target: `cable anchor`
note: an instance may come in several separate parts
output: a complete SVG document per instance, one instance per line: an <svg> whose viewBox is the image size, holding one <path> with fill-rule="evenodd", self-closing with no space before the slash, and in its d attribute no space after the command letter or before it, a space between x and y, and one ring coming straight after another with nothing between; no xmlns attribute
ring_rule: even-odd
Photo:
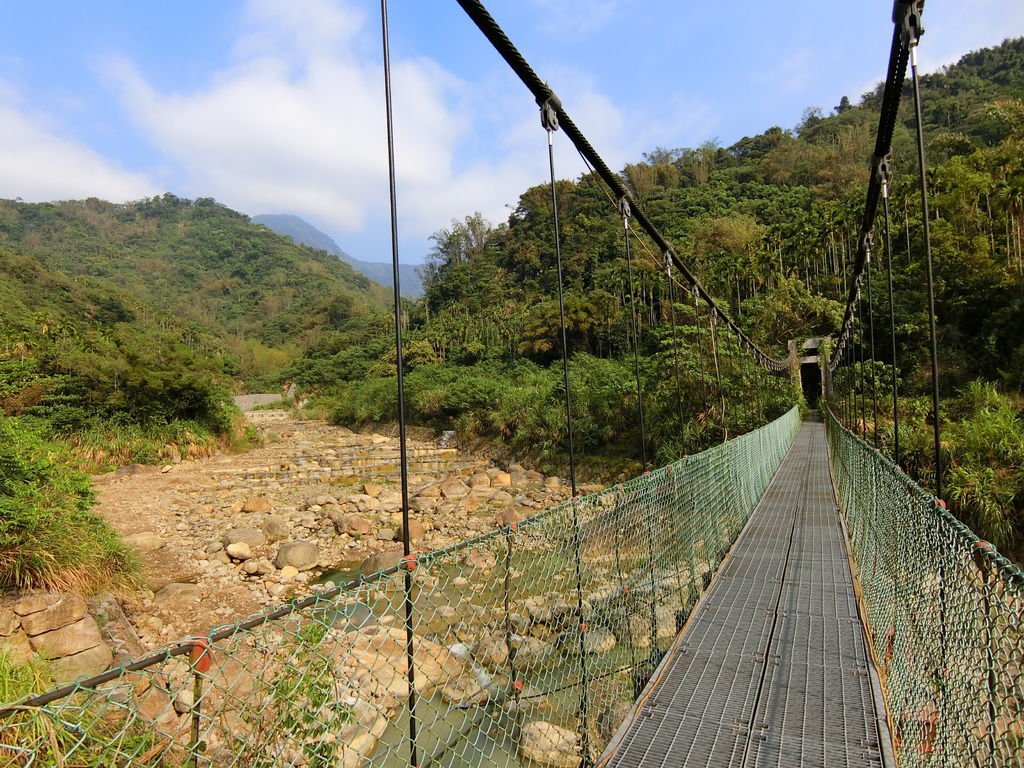
<svg viewBox="0 0 1024 768"><path fill-rule="evenodd" d="M925 32L921 19L924 6L924 0L895 0L893 12L893 22L900 26L902 42L912 50L917 46L920 38Z"/></svg>

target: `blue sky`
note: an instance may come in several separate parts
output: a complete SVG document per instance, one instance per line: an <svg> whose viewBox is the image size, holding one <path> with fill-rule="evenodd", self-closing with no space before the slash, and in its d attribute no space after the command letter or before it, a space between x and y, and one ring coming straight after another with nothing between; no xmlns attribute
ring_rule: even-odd
<svg viewBox="0 0 1024 768"><path fill-rule="evenodd" d="M120 202L169 191L184 197L211 197L247 213L293 213L308 219L359 259L389 260L378 4L367 0L179 0L168 2L50 0L47 4L0 0L0 197L46 200L95 196ZM715 137L725 145L774 125L793 128L808 106L830 110L845 94L854 100L883 76L891 32L890 1L842 2L738 0L728 4L671 0L491 0L487 6L614 169L657 146L693 146ZM391 0L402 261L421 262L432 232L478 209L494 222L505 218L525 187L546 179L546 140L531 98L453 0ZM927 0L920 62L926 71L954 61L965 52L1024 34L1024 4L1018 0ZM559 176L576 177L583 166L564 137L555 145Z"/></svg>

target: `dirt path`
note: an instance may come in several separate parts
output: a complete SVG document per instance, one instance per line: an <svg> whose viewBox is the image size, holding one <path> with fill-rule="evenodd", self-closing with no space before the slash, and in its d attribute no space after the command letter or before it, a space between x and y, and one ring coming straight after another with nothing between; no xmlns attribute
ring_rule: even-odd
<svg viewBox="0 0 1024 768"><path fill-rule="evenodd" d="M95 479L99 512L139 552L145 589L123 600L125 611L147 649L190 634L204 634L211 626L229 622L309 589L309 583L321 574L377 554L397 552L401 517L397 440L377 434L359 434L321 422L297 420L286 411L255 411L248 415L264 436L265 447L244 454L217 456L162 468L134 466ZM563 482L514 465L505 471L482 459L414 440L410 445L411 529L419 552L438 548L493 527L496 513L526 517L567 496ZM297 546L314 559L294 562L298 569L282 568L281 547L292 542L306 542Z"/></svg>

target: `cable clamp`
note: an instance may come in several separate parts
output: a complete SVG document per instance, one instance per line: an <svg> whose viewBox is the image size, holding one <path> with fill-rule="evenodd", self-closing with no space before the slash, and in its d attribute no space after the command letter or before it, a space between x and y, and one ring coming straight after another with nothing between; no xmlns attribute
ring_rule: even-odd
<svg viewBox="0 0 1024 768"><path fill-rule="evenodd" d="M883 197L888 199L889 195L889 187L891 175L892 155L891 151L884 156L876 155L873 156L873 174L881 186Z"/></svg>
<svg viewBox="0 0 1024 768"><path fill-rule="evenodd" d="M860 247L863 251L865 255L865 264L870 264L873 250L873 231L870 230L861 234Z"/></svg>
<svg viewBox="0 0 1024 768"><path fill-rule="evenodd" d="M543 102L539 102L541 117L541 123L545 130L552 132L557 131L559 127L558 111L561 107L561 103L553 93L549 93L549 96Z"/></svg>
<svg viewBox="0 0 1024 768"><path fill-rule="evenodd" d="M925 31L921 21L924 5L924 0L895 0L893 11L893 22L899 26L902 42L910 48L915 48Z"/></svg>
<svg viewBox="0 0 1024 768"><path fill-rule="evenodd" d="M631 208L628 196L624 195L619 199L619 210L625 221L631 217Z"/></svg>

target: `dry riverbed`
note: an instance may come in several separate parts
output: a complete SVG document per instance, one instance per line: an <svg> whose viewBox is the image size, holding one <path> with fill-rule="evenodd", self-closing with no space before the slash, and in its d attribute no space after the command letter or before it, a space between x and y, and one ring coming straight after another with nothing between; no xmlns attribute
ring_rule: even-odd
<svg viewBox="0 0 1024 768"><path fill-rule="evenodd" d="M144 650L226 623L310 590L313 582L324 573L357 566L371 557L373 565L392 565L402 547L397 439L377 434L360 434L322 422L298 420L286 411L256 411L249 415L265 437L265 447L241 455L224 455L162 467L131 466L95 479L99 512L139 552L145 588L121 601ZM500 469L486 460L415 440L410 445L410 530L416 551L430 551L490 529L511 514L522 519L567 497L567 483L515 465ZM130 654L134 641L120 650Z"/></svg>

